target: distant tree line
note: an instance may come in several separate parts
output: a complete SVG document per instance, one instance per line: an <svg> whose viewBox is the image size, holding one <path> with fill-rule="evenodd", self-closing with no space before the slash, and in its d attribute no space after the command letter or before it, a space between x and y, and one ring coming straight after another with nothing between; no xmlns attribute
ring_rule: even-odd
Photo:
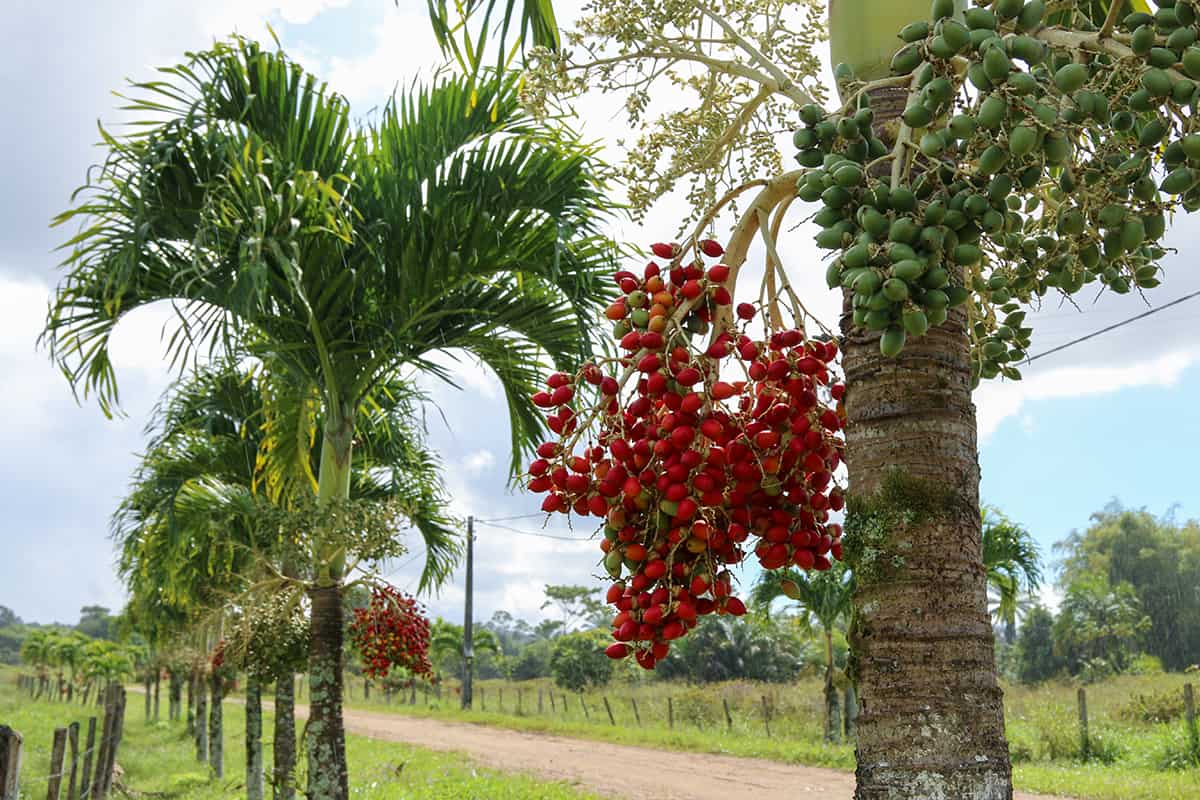
<svg viewBox="0 0 1200 800"><path fill-rule="evenodd" d="M17 664L21 662L20 650L23 644L31 632L46 629L66 631L76 631L91 639L110 640L116 639L116 619L107 607L96 605L85 606L81 609L79 621L74 626L58 623L43 625L36 623L26 623L9 607L0 604L0 664Z"/></svg>

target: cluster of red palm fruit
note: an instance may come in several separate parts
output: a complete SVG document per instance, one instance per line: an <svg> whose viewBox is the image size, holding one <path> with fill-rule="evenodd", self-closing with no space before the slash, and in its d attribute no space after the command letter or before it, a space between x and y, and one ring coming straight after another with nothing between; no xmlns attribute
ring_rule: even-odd
<svg viewBox="0 0 1200 800"><path fill-rule="evenodd" d="M648 670L706 613L745 614L745 604L734 595L729 567L752 551L764 568L827 569L841 554L841 526L828 520L844 503L833 477L843 453L841 400L844 390L829 370L838 350L834 342L808 339L801 330L774 330L755 340L745 332L760 310L747 302L736 307L736 321L698 345L693 339L708 332L721 307L730 305L730 268L720 263L706 268L699 255L686 266L679 245L656 244L654 254L671 262L666 272L652 261L640 277L623 270L614 277L623 294L607 311L624 356L607 362L623 375L607 375L599 364L588 364L575 376L555 372L532 402L548 412L548 424L560 439L542 444L529 468L528 489L546 493L542 510L604 518L603 564L614 581L606 601L616 607L610 658L634 656ZM720 244L705 239L697 249L712 260L722 256Z"/></svg>
<svg viewBox="0 0 1200 800"><path fill-rule="evenodd" d="M403 668L413 675L428 676L433 672L429 658L430 626L421 606L414 598L389 585L373 588L368 607L354 609L354 617L349 629L351 640L362 657L364 674L371 678L382 679L394 668Z"/></svg>

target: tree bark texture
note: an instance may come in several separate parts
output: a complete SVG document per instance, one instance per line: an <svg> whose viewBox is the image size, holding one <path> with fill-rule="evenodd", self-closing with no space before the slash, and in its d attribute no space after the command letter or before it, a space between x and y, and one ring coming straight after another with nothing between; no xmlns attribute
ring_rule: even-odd
<svg viewBox="0 0 1200 800"><path fill-rule="evenodd" d="M295 684L292 674L277 679L274 706L273 772L272 776L273 796L275 800L293 800L295 792L296 739L294 711Z"/></svg>
<svg viewBox="0 0 1200 800"><path fill-rule="evenodd" d="M246 772L246 792L247 800L263 800L264 792L261 685L255 678L247 678L245 708Z"/></svg>
<svg viewBox="0 0 1200 800"><path fill-rule="evenodd" d="M168 700L168 717L170 721L176 721L180 718L181 700L182 677L173 670L169 675Z"/></svg>
<svg viewBox="0 0 1200 800"><path fill-rule="evenodd" d="M972 403L968 337L964 313L955 310L946 323L909 342L896 359L879 352L879 334L851 328L848 312L843 318L843 344L847 391L847 461L852 504L847 520L846 545L857 580L850 640L861 709L857 721L857 800L943 799L1006 800L1012 797L1010 763L1004 732L1002 696L995 674L993 634L987 609L986 576L982 563L975 411Z"/></svg>
<svg viewBox="0 0 1200 800"><path fill-rule="evenodd" d="M196 672L193 668L189 675L186 687L186 729L188 734L194 736L195 732L194 719L196 698L195 697Z"/></svg>
<svg viewBox="0 0 1200 800"><path fill-rule="evenodd" d="M209 755L207 727L207 695L206 682L202 674L196 681L196 712L194 730L196 745L197 760L202 763L208 761Z"/></svg>
<svg viewBox="0 0 1200 800"><path fill-rule="evenodd" d="M348 796L348 775L345 752L345 738L342 715L343 699L343 673L342 664L343 624L340 585L315 586L310 591L311 604L310 675L309 681L310 713L307 727L308 775L308 800L345 800Z"/></svg>
<svg viewBox="0 0 1200 800"><path fill-rule="evenodd" d="M825 629L824 634L826 649L826 664L824 690L824 740L828 742L836 742L840 740L841 732L840 697L833 680L834 666L832 633L829 629Z"/></svg>

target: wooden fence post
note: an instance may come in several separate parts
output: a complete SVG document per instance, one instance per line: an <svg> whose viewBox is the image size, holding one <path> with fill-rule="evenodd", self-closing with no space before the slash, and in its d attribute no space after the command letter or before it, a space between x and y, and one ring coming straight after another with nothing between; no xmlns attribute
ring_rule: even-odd
<svg viewBox="0 0 1200 800"><path fill-rule="evenodd" d="M567 698L564 692L561 696L562 702L562 706L564 717L568 712Z"/></svg>
<svg viewBox="0 0 1200 800"><path fill-rule="evenodd" d="M723 695L722 702L727 723L727 730L732 731L732 719L730 709L726 698Z"/></svg>
<svg viewBox="0 0 1200 800"><path fill-rule="evenodd" d="M72 721L68 727L68 744L70 763L70 770L67 787L67 800L78 800L78 789L77 782L79 747L78 749L80 724Z"/></svg>
<svg viewBox="0 0 1200 800"><path fill-rule="evenodd" d="M523 696L524 688L518 688L518 697L516 713L518 715L523 715Z"/></svg>
<svg viewBox="0 0 1200 800"><path fill-rule="evenodd" d="M1200 762L1200 731L1197 726L1193 684L1185 683L1183 689L1186 721L1191 751L1194 759Z"/></svg>
<svg viewBox="0 0 1200 800"><path fill-rule="evenodd" d="M411 683L410 705L415 707L417 701L416 698L416 685L415 681Z"/></svg>
<svg viewBox="0 0 1200 800"><path fill-rule="evenodd" d="M83 756L83 762L79 785L79 798L91 797L90 789L91 785L90 781L92 773L93 755L96 744L97 717L93 716L88 719L88 727Z"/></svg>
<svg viewBox="0 0 1200 800"><path fill-rule="evenodd" d="M611 707L607 698L607 696L602 696L603 702L609 718L610 720L610 724L614 726L616 725L613 713Z"/></svg>
<svg viewBox="0 0 1200 800"><path fill-rule="evenodd" d="M590 716L583 693L581 692L579 696L584 713L585 719L590 721Z"/></svg>
<svg viewBox="0 0 1200 800"><path fill-rule="evenodd" d="M19 776L21 763L22 737L18 732L6 725L0 725L0 800L18 800Z"/></svg>
<svg viewBox="0 0 1200 800"><path fill-rule="evenodd" d="M481 706L481 710L486 711L486 707L485 690L483 686L480 686L479 689L480 700Z"/></svg>
<svg viewBox="0 0 1200 800"><path fill-rule="evenodd" d="M540 686L538 692L538 713L539 715L543 713L543 690Z"/></svg>
<svg viewBox="0 0 1200 800"><path fill-rule="evenodd" d="M1082 761L1088 761L1090 757L1090 745L1088 727L1088 716L1086 695L1086 691L1083 687L1079 687L1077 695L1078 703L1078 713L1080 730L1081 752Z"/></svg>
<svg viewBox="0 0 1200 800"><path fill-rule="evenodd" d="M554 692L550 692L549 695L550 702L552 713L557 711L555 700L553 693Z"/></svg>
<svg viewBox="0 0 1200 800"><path fill-rule="evenodd" d="M500 711L503 712L504 707L503 702L503 687L499 687L498 692L499 697L498 698L498 702Z"/></svg>
<svg viewBox="0 0 1200 800"><path fill-rule="evenodd" d="M668 712L668 716L669 728L673 730L674 724L673 702L671 696L667 697Z"/></svg>
<svg viewBox="0 0 1200 800"><path fill-rule="evenodd" d="M107 762L107 752L111 745L111 731L114 719L114 708L110 701L113 695L111 685L102 693L104 698L104 714L100 732L88 796L88 800L103 800L106 793L104 786L104 768Z"/></svg>
<svg viewBox="0 0 1200 800"><path fill-rule="evenodd" d="M68 733L66 728L56 728L54 732L50 758L50 766L48 778L47 800L60 800Z"/></svg>
<svg viewBox="0 0 1200 800"><path fill-rule="evenodd" d="M641 727L642 723L641 724L640 716L636 702L636 698L632 697L630 699L634 715L638 726Z"/></svg>
<svg viewBox="0 0 1200 800"><path fill-rule="evenodd" d="M764 694L761 699L764 716L764 723L766 734L769 738L770 734L770 730L769 726L770 714L767 697Z"/></svg>

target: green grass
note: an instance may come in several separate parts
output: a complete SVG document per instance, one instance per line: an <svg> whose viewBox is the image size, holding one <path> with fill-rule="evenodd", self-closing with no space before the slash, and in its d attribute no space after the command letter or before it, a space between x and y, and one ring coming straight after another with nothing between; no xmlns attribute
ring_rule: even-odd
<svg viewBox="0 0 1200 800"><path fill-rule="evenodd" d="M443 687L441 699L418 689L416 706L405 704L397 695L389 705L377 688L363 701L361 679L355 677L348 706L658 748L730 754L848 770L854 767L853 751L849 745L828 745L821 741L820 681L808 678L790 686L761 686L738 681L698 688L664 683L618 684L584 696L591 713L585 718L577 696L569 696L565 714L561 704L562 692L544 680L515 683L499 681L480 681L487 710L481 710L477 688L475 711L462 712L452 685ZM1186 767L1186 736L1181 722L1157 724L1134 721L1121 713L1136 695L1181 695L1182 685L1196 677L1176 674L1122 676L1087 688L1093 760L1082 761L1076 707L1077 686L1063 682L1034 687L1006 686L1006 711L1016 787L1024 791L1065 795L1086 800L1189 800L1200 796L1200 767ZM760 703L766 694L771 711L771 736L766 735ZM721 698L728 700L735 723L727 732ZM668 727L666 696L672 696L676 726ZM610 724L602 698L608 697L617 725ZM641 725L633 717L631 698L638 703ZM547 698L552 690L557 698L553 712ZM542 712L536 707L539 688L543 695ZM515 709L521 689L521 714Z"/></svg>
<svg viewBox="0 0 1200 800"><path fill-rule="evenodd" d="M369 800L599 800L599 796L579 790L564 783L548 783L527 775L502 773L473 765L461 754L436 752L401 744L350 736L347 743L353 797ZM117 759L125 772L122 783L138 795L175 800L223 800L244 793L244 715L240 704L228 702L224 705L225 737L225 776L221 781L211 777L208 767L195 761L193 741L186 734L182 723L146 723L140 695L129 693L124 736ZM16 695L13 673L0 671L0 724L8 724L24 736L21 798L36 798L45 796L53 729L75 720L83 722L98 710L73 704L37 702ZM269 770L270 714L264 718Z"/></svg>

